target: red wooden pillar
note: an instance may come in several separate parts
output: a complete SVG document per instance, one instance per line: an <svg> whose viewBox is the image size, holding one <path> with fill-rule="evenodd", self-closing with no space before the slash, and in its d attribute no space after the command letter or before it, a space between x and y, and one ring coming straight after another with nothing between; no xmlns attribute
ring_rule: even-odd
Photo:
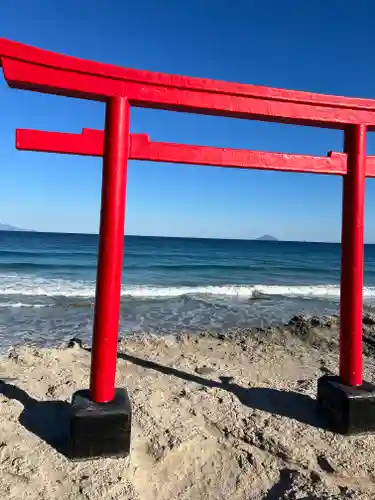
<svg viewBox="0 0 375 500"><path fill-rule="evenodd" d="M343 179L342 247L341 278L340 329L340 381L346 385L357 386L362 385L362 326L363 292L364 252L364 209L366 154L366 125L350 125L344 131L344 150L347 155L347 173Z"/></svg>
<svg viewBox="0 0 375 500"><path fill-rule="evenodd" d="M113 97L106 103L105 137L104 150L100 226L96 291L90 389L90 396L93 401L100 403L105 403L113 400L115 383L121 288L124 242L124 230L127 166L129 154L129 128L130 108L126 97Z"/></svg>

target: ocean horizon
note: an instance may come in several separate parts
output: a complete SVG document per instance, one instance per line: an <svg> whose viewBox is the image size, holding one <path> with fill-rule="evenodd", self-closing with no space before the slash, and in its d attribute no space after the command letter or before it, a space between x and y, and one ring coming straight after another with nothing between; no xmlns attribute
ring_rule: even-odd
<svg viewBox="0 0 375 500"><path fill-rule="evenodd" d="M294 314L338 314L341 244L335 243L271 241L143 236L125 235L124 265L121 296L120 336L143 332L155 334L210 331L221 332L233 329L284 323ZM90 343L92 332L93 307L95 292L98 235L92 234L0 231L0 347L3 351L13 345L26 343L39 346L52 346L77 336ZM372 309L375 304L375 245L365 244L365 284L363 292L366 309Z"/></svg>
<svg viewBox="0 0 375 500"><path fill-rule="evenodd" d="M251 238L229 238L231 237L223 238L214 237L192 236L179 236L157 235L127 234L124 234L124 238L128 237L145 238L175 239L196 240L208 240L231 241L266 241L278 243L278 242L285 243L315 243L331 245L332 244L342 245L340 241L332 241L306 240L294 240L280 239L271 235L267 234L267 236L271 236L275 240L262 240L263 236ZM43 231L31 229L16 228L16 226L10 226L16 229L7 230L0 228L0 233L15 233L19 232L26 233L35 233L49 235L95 236L99 236L99 232L93 233L68 232L50 231ZM365 242L365 245L375 245L375 242Z"/></svg>

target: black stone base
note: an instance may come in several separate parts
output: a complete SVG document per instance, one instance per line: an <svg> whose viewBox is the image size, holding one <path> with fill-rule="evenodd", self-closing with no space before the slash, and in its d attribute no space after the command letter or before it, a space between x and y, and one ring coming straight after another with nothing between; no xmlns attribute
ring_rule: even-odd
<svg viewBox="0 0 375 500"><path fill-rule="evenodd" d="M116 389L115 393L115 397L111 402L105 403L96 403L90 400L90 396L89 391L85 390L78 391L73 395L72 404L72 412L70 421L69 454L70 458L79 460L84 459L106 457L124 457L130 454L131 428L131 404L126 390L122 389Z"/></svg>
<svg viewBox="0 0 375 500"><path fill-rule="evenodd" d="M339 434L348 435L375 432L375 385L365 382L361 386L353 387L342 384L337 376L323 376L318 381L318 393L317 398L319 410L324 414L328 421L331 430Z"/></svg>

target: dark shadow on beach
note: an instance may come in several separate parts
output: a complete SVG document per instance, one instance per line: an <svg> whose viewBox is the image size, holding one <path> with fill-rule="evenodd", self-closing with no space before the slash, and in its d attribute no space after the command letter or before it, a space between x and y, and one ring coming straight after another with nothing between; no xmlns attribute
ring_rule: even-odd
<svg viewBox="0 0 375 500"><path fill-rule="evenodd" d="M146 360L127 353L119 353L117 357L147 369L151 369L170 376L174 376L186 381L195 383L206 387L217 388L234 394L242 404L250 408L260 410L292 419L316 428L327 429L327 425L317 412L317 404L315 400L309 396L295 391L280 390L270 388L256 387L246 388L232 382L233 377L219 377L220 382L189 373L157 363L153 361Z"/></svg>
<svg viewBox="0 0 375 500"><path fill-rule="evenodd" d="M33 398L24 390L12 384L7 383L0 380L0 393L9 399L14 399L18 401L23 405L23 409L19 419L20 424L26 429L36 435L63 455L68 456L67 450L70 412L71 407L66 401L39 401Z"/></svg>
<svg viewBox="0 0 375 500"><path fill-rule="evenodd" d="M285 496L290 490L293 486L294 481L298 476L298 471L294 469L286 468L280 470L280 474L279 481L274 485L270 489L263 498L263 500L279 500L286 497ZM313 494L309 494L303 497L298 497L302 500L319 500L319 497Z"/></svg>

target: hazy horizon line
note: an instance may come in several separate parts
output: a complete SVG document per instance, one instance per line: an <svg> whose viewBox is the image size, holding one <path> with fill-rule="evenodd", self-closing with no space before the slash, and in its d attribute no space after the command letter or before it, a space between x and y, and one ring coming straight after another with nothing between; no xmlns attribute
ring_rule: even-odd
<svg viewBox="0 0 375 500"><path fill-rule="evenodd" d="M291 243L308 243L331 244L341 244L341 241L330 241L308 240L297 240L282 239L267 233L267 235L276 238L275 240L263 240L261 239L264 235L252 238L243 238L227 237L223 238L219 237L191 236L178 236L158 235L134 234L124 233L124 236L137 237L180 239L189 239L212 240L237 241L256 241L268 243L276 243L280 242ZM99 236L98 232L90 233L92 232L86 232L54 231L44 231L29 229L21 229L17 228L16 230L0 230L0 232L19 233L29 233L52 234L80 235ZM374 245L374 242L364 242L365 245Z"/></svg>

